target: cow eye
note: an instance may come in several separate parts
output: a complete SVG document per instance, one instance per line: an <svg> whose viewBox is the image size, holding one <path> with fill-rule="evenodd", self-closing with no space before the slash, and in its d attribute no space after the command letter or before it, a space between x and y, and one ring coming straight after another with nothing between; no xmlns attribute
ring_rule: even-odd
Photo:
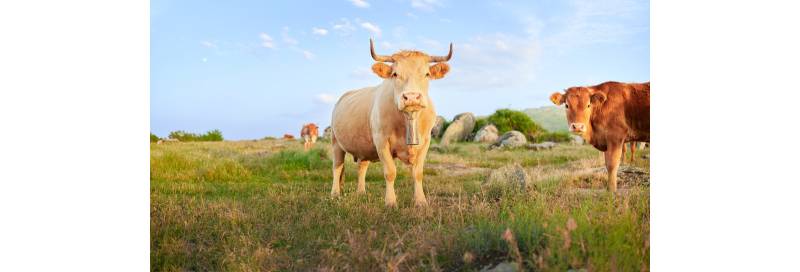
<svg viewBox="0 0 800 272"><path fill-rule="evenodd" d="M589 104L588 103L587 108L590 108L591 106L591 104Z"/></svg>
<svg viewBox="0 0 800 272"><path fill-rule="evenodd" d="M565 103L565 106L568 110L569 106L569 105Z"/></svg>
<svg viewBox="0 0 800 272"><path fill-rule="evenodd" d="M396 73L392 73L392 77L397 77L397 74Z"/></svg>
<svg viewBox="0 0 800 272"><path fill-rule="evenodd" d="M426 77L430 77L430 73L426 73L425 77L426 75Z"/></svg>

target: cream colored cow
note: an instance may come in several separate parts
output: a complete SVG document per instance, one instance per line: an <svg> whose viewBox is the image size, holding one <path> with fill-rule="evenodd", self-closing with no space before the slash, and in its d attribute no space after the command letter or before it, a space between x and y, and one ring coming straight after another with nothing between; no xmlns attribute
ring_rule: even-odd
<svg viewBox="0 0 800 272"><path fill-rule="evenodd" d="M430 143L431 130L434 124L436 116L434 106L428 94L428 81L443 78L451 67L446 63L452 56L452 43L447 56L430 56L420 51L400 51L390 56L377 55L374 51L373 42L370 38L370 52L373 59L378 62L372 66L372 71L384 80L381 85L350 91L342 95L333 109L332 122L333 178L331 196L336 197L340 195L344 177L344 159L347 152L359 163L357 193L365 193L365 176L370 161L380 160L383 164L384 176L386 181L385 204L390 207L397 207L394 185L396 174L395 157L409 166L414 182L414 201L417 206L426 206L427 202L422 185L424 163Z"/></svg>

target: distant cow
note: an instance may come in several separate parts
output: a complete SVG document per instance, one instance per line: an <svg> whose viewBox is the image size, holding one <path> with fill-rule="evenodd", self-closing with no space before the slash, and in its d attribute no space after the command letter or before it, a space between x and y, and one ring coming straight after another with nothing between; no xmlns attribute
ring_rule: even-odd
<svg viewBox="0 0 800 272"><path fill-rule="evenodd" d="M644 142L629 142L624 145L623 144L622 156L623 156L622 160L624 161L624 157L626 154L626 146L630 146L631 155L630 158L630 162L633 163L635 159L635 152L637 148L640 150L644 150L646 143Z"/></svg>
<svg viewBox="0 0 800 272"><path fill-rule="evenodd" d="M293 135L289 134L284 134L282 138L285 140L292 140L296 138Z"/></svg>
<svg viewBox="0 0 800 272"><path fill-rule="evenodd" d="M317 140L319 132L318 131L318 127L317 125L313 123L308 123L310 124L306 124L301 128L301 132L300 134L304 141L304 150L309 150Z"/></svg>
<svg viewBox="0 0 800 272"><path fill-rule="evenodd" d="M553 103L557 105L565 104L570 131L581 136L589 143L599 150L604 152L604 156L608 173L608 187L610 191L615 192L617 188L617 170L620 163L624 143L633 141L640 142L650 142L649 122L650 110L650 83L632 83L606 82L599 85L587 87L570 87L563 93L553 93L550 98Z"/></svg>
<svg viewBox="0 0 800 272"><path fill-rule="evenodd" d="M431 132L436 116L428 91L428 81L443 78L450 68L446 62L452 57L452 43L447 56L430 56L420 51L401 51L389 56L377 55L374 50L373 42L370 38L370 52L373 59L378 62L372 66L372 71L384 80L381 85L350 91L342 95L334 107L332 118L333 178L331 196L335 197L339 195L344 178L344 159L346 153L350 153L359 164L357 193L365 193L365 177L369 162L378 160L382 162L386 183L385 202L388 207L396 207L396 197L394 189L396 174L395 157L409 165L414 183L414 201L417 206L426 206L427 202L423 191L422 182L424 161L430 144Z"/></svg>

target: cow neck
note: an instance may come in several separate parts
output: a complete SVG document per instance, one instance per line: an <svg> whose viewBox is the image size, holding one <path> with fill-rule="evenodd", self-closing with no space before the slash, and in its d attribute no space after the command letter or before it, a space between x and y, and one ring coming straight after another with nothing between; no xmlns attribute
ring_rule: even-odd
<svg viewBox="0 0 800 272"><path fill-rule="evenodd" d="M584 139L590 143L594 143L598 141L595 136L600 136L594 134L593 128L601 122L601 120L607 120L605 117L605 109L606 103L604 103L599 106L593 107L590 120L590 124L587 128L587 130L584 134Z"/></svg>

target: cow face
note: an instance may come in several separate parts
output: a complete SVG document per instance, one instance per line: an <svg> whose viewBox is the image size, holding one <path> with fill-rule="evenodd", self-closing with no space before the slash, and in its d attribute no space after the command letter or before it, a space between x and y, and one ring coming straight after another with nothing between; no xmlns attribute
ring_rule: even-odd
<svg viewBox="0 0 800 272"><path fill-rule="evenodd" d="M398 58L391 66L384 63L375 63L372 68L375 73L382 78L390 80L394 86L394 92L395 102L399 111L408 112L415 112L428 107L428 97L429 81L432 80L443 78L450 68L448 64L444 63L438 63L431 66L428 65L428 55L421 55Z"/></svg>
<svg viewBox="0 0 800 272"><path fill-rule="evenodd" d="M600 106L605 101L606 97L602 92L596 92L589 88L581 87L573 87L566 90L564 94L558 93L553 93L550 98L553 103L557 105L565 104L568 122L570 131L574 134L584 135L591 130L591 115L594 107Z"/></svg>
<svg viewBox="0 0 800 272"><path fill-rule="evenodd" d="M398 110L407 113L412 113L417 112L429 106L429 102L428 91L429 81L442 78L449 72L450 67L446 62L452 57L452 45L451 43L449 55L445 56L430 56L424 53L416 51L401 51L390 56L381 56L375 54L372 40L370 40L371 52L373 59L377 61L372 67L373 72L380 77L391 82L394 92L394 99ZM385 63L390 62L391 66ZM431 65L428 63L436 63Z"/></svg>

